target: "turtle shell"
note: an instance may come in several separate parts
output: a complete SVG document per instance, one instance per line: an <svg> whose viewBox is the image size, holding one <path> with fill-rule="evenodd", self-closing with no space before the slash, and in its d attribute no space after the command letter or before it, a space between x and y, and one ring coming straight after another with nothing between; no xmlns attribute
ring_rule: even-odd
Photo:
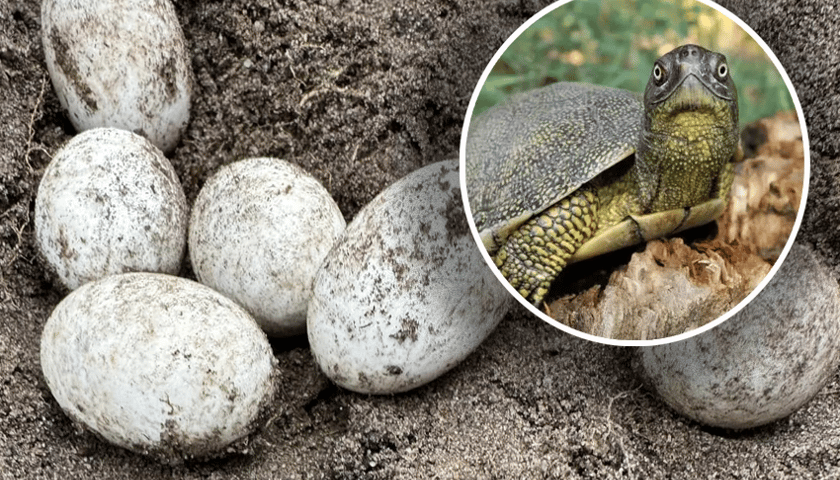
<svg viewBox="0 0 840 480"><path fill-rule="evenodd" d="M625 90L580 83L561 82L513 96L505 102L488 110L471 121L466 146L465 170L467 194L472 215L485 247L492 254L509 234L532 217L571 193L596 176L634 153L642 129L643 107L640 95Z"/></svg>

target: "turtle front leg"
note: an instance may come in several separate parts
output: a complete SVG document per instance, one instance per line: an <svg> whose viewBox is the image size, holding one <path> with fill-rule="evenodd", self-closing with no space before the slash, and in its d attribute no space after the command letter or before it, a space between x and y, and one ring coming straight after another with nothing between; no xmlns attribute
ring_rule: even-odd
<svg viewBox="0 0 840 480"><path fill-rule="evenodd" d="M592 189L582 188L547 209L524 224L510 235L494 257L494 262L508 282L524 297L537 306L541 304L553 281L566 265L568 260L585 241L592 236L597 227L596 216L598 208L598 200Z"/></svg>

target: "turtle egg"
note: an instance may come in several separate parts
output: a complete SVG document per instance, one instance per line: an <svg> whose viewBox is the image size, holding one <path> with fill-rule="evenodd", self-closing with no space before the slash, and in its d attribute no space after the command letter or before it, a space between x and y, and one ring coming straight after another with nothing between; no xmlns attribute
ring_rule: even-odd
<svg viewBox="0 0 840 480"><path fill-rule="evenodd" d="M189 232L189 250L193 269L199 281L234 299L246 308L270 336L286 336L304 333L306 325L306 308L312 293L312 279L327 253L346 226L341 212L327 191L317 180L295 165L274 158L255 158L236 162L221 168L201 189L192 210Z"/></svg>
<svg viewBox="0 0 840 480"><path fill-rule="evenodd" d="M777 274L751 303L723 324L689 339L665 345L643 348L637 351L644 377L666 403L678 412L707 425L733 429L743 429L759 426L788 416L812 398L833 377L840 362L840 291L836 282L807 247L794 245Z"/></svg>
<svg viewBox="0 0 840 480"><path fill-rule="evenodd" d="M87 282L107 275L132 271L175 273L179 271L185 250L188 216L188 208L182 187L171 164L154 145L144 138L127 131L111 128L87 130L73 138L57 152L49 164L39 185L35 207L35 232L38 245L45 261L67 288L74 289Z"/></svg>
<svg viewBox="0 0 840 480"><path fill-rule="evenodd" d="M409 390L432 380L455 366L478 346L496 326L507 310L510 297L484 262L468 229L460 193L457 161L444 161L422 168L391 185L362 209L348 226L315 276L313 297L308 308L307 329L311 350L322 371L340 386L362 393L391 393Z"/></svg>
<svg viewBox="0 0 840 480"><path fill-rule="evenodd" d="M192 85L184 37L170 0L106 0L102 1L44 0L41 5L42 38L47 66L55 90L73 125L80 131L98 127L117 127L137 133L151 140L157 147L166 152L174 148L188 121Z"/></svg>
<svg viewBox="0 0 840 480"><path fill-rule="evenodd" d="M242 308L213 290L192 281L172 276L148 273L129 273L109 277L87 284L72 292L59 303L46 322L41 339L40 360L46 382L56 401L71 419L111 443L171 464L187 459L208 457L239 448L234 443L248 435L258 423L260 415L273 399L276 377L276 362L267 339L254 321Z"/></svg>

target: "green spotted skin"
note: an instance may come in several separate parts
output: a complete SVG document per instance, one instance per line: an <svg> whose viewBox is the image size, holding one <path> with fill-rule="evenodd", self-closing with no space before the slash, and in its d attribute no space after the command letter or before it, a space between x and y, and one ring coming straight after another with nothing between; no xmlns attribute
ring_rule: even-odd
<svg viewBox="0 0 840 480"><path fill-rule="evenodd" d="M468 133L465 164L466 188L472 216L484 244L502 274L521 295L539 306L553 282L581 246L587 243L627 219L697 206L713 199L726 199L734 177L734 162L739 159L737 94L724 56L691 44L671 51L655 62L644 96L623 90L577 83L558 83L519 95L473 119Z"/></svg>

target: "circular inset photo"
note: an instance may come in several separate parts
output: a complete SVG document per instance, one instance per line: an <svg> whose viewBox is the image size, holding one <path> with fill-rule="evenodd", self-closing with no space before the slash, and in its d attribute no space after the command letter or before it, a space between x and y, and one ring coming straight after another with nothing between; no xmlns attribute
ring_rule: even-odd
<svg viewBox="0 0 840 480"><path fill-rule="evenodd" d="M807 134L800 103L782 66L763 41L746 24L715 4L690 0L575 0L551 5L524 24L505 43L486 68L470 102L461 142L461 183L470 228L487 262L514 297L540 318L565 331L592 340L619 345L649 346L686 338L723 322L755 297L779 267L791 245L804 211L809 173Z"/></svg>

